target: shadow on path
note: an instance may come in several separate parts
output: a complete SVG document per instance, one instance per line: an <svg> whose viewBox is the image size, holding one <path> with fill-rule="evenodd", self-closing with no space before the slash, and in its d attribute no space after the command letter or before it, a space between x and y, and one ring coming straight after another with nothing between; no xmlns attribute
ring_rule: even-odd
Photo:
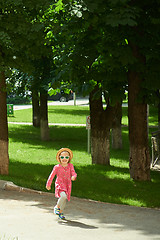
<svg viewBox="0 0 160 240"><path fill-rule="evenodd" d="M72 227L76 227L86 229L95 229L99 228L91 225L85 224L81 222L77 221L69 220L65 219L67 220L59 220L58 222L59 224L68 226Z"/></svg>

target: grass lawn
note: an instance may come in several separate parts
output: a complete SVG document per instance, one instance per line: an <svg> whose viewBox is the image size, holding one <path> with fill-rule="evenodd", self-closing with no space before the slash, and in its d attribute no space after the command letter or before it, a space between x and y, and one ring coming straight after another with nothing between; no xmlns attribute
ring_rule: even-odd
<svg viewBox="0 0 160 240"><path fill-rule="evenodd" d="M62 123L85 124L86 122L86 116L89 115L89 107L87 106L57 106L49 105L48 108L48 119L49 123ZM22 110L18 110L14 111L14 117L9 117L8 120L10 122L32 122L32 109L24 109ZM158 126L157 119L157 109L154 107L150 106L149 111L149 124L154 126ZM127 125L128 125L128 108L123 106L122 111L123 116L122 119L122 124Z"/></svg>
<svg viewBox="0 0 160 240"><path fill-rule="evenodd" d="M79 106L55 106L49 105L48 108L48 119L49 123L74 123L85 124L86 122L86 116L89 115L89 107ZM14 117L10 117L9 116L8 121L13 122L32 122L32 109L25 109L21 110L18 110L14 111Z"/></svg>
<svg viewBox="0 0 160 240"><path fill-rule="evenodd" d="M91 165L91 157L87 152L87 132L85 127L70 127L50 126L50 141L44 142L40 140L40 130L31 126L9 124L9 155L10 157L9 176L0 176L0 179L5 179L13 182L18 185L44 191L48 191L45 188L46 181L53 167L57 162L55 158L57 151L62 147L68 147L72 149L74 156L72 162L78 175L77 181L73 183L72 196L76 196L81 198L85 198L112 203L124 204L147 207L160 207L160 193L159 189L160 181L160 172L151 171L152 182L137 182L130 179L128 158L129 154L128 131L127 127L122 127L123 145L123 150L111 150L110 156L111 162L111 166ZM89 113L88 107L70 106L59 106L61 107L49 106L49 122L74 123L85 123L86 117ZM31 118L31 109L15 111L15 116L13 119L21 122L24 114L28 119ZM150 124L154 125L156 122L156 114L150 118ZM127 114L127 107L122 111ZM150 129L150 134L157 129ZM123 122L127 118L124 113ZM54 191L54 182L52 185L52 191ZM30 112L30 117L26 114ZM10 117L8 121L12 121Z"/></svg>

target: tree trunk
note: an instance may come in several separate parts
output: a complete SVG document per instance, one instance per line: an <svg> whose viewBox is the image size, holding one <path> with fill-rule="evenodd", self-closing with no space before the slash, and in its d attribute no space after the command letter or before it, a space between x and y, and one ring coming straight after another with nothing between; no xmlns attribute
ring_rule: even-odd
<svg viewBox="0 0 160 240"><path fill-rule="evenodd" d="M103 129L105 130L97 129L92 129L91 144L92 142L91 146L92 164L110 165L110 133L109 129Z"/></svg>
<svg viewBox="0 0 160 240"><path fill-rule="evenodd" d="M0 75L0 174L3 175L8 175L9 173L9 163L8 146L8 131L7 114L6 96L6 87L5 76L4 72L1 72Z"/></svg>
<svg viewBox="0 0 160 240"><path fill-rule="evenodd" d="M155 93L157 93L158 101L158 130L160 130L160 90L156 90L158 91Z"/></svg>
<svg viewBox="0 0 160 240"><path fill-rule="evenodd" d="M46 141L50 140L49 139L49 133L48 118L48 110L47 101L48 97L47 92L42 92L44 93L40 93L40 124L41 136L41 140Z"/></svg>
<svg viewBox="0 0 160 240"><path fill-rule="evenodd" d="M112 135L112 148L115 149L122 149L122 132L121 127L122 111L122 101L121 103L117 103L115 107L115 115L113 120Z"/></svg>
<svg viewBox="0 0 160 240"><path fill-rule="evenodd" d="M158 103L158 130L160 130L160 103Z"/></svg>
<svg viewBox="0 0 160 240"><path fill-rule="evenodd" d="M129 71L128 76L128 109L129 127L129 131L130 151L130 155L129 159L130 173L131 178L135 180L150 180L150 159L148 143L147 122L147 104L137 102L137 98L139 94L140 90L140 87L142 80L139 75L135 72Z"/></svg>
<svg viewBox="0 0 160 240"><path fill-rule="evenodd" d="M112 122L112 108L108 106L104 111L103 107L102 100L101 96L99 99L94 99L94 93L96 92L96 88L90 95L89 101L90 103L90 107L91 127L91 146L92 164L110 165L110 149L109 151L110 145L110 140L109 142L110 136L110 130Z"/></svg>
<svg viewBox="0 0 160 240"><path fill-rule="evenodd" d="M40 111L39 100L38 91L33 90L32 95L32 103L33 119L33 126L36 127L40 127Z"/></svg>

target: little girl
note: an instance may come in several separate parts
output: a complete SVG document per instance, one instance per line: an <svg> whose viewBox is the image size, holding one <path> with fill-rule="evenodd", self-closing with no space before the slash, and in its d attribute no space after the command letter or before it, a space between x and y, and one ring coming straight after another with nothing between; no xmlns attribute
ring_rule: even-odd
<svg viewBox="0 0 160 240"><path fill-rule="evenodd" d="M58 215L60 219L65 219L63 212L64 209L66 204L66 200L70 201L71 192L72 182L70 181L75 181L77 176L76 171L75 173L74 167L70 162L73 157L73 154L71 150L67 148L61 148L57 153L56 158L57 160L60 164L54 166L54 167L47 181L46 186L47 190L49 190L51 189L51 185L54 177L55 177L56 174L57 176L55 183L55 195L58 199L56 206L54 208L54 213Z"/></svg>

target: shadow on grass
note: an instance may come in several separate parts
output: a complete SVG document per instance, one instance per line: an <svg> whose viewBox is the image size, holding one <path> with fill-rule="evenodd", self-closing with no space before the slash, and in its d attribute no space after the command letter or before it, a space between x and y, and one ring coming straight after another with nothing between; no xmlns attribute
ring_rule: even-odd
<svg viewBox="0 0 160 240"><path fill-rule="evenodd" d="M56 108L55 107L53 108L49 108L48 110L48 114L52 113L53 115L53 113L56 114L62 114L66 116L69 115L74 115L74 116L76 115L82 117L87 117L85 116L89 115L89 109L85 108L87 109L84 109L80 107L79 106L77 110L75 107L72 109L65 108L67 109L63 108L65 107L61 108L60 107Z"/></svg>
<svg viewBox="0 0 160 240"><path fill-rule="evenodd" d="M85 127L75 127L69 126L65 127L59 126L50 126L50 140L48 141L41 141L40 136L40 129L32 126L24 125L10 125L9 128L9 137L10 141L29 144L33 149L35 145L37 150L38 149L43 149L41 148L48 149L53 149L57 150L63 146L71 148L74 151L79 151L86 152L87 148L87 131ZM123 132L123 138L124 146L122 150L114 150L111 148L110 152L111 158L119 159L121 160L128 161L129 150L128 133L128 129L126 128L122 128Z"/></svg>
<svg viewBox="0 0 160 240"><path fill-rule="evenodd" d="M81 151L86 151L87 147L87 132L85 128L83 127L65 127L51 126L50 129L50 140L48 141L41 141L40 136L40 129L36 128L32 126L24 125L10 125L9 128L9 137L10 141L30 144L32 146L37 146L37 144L39 148L54 149L58 149L65 146L66 147L70 147L74 152L74 150Z"/></svg>
<svg viewBox="0 0 160 240"><path fill-rule="evenodd" d="M158 193L158 187L160 183L159 172L151 172L152 178L152 182L139 182L131 180L129 173L129 169L125 168L110 166L106 167L97 165L93 165L89 166L85 166L76 168L80 181L75 184L80 185L80 187L76 186L75 190L79 197L81 194L85 198L88 192L88 198L101 201L113 203L122 204L151 207L160 207L159 198L160 200L160 192ZM79 196L78 190L83 189ZM87 188L87 191L84 189ZM85 179L85 181L82 180Z"/></svg>

